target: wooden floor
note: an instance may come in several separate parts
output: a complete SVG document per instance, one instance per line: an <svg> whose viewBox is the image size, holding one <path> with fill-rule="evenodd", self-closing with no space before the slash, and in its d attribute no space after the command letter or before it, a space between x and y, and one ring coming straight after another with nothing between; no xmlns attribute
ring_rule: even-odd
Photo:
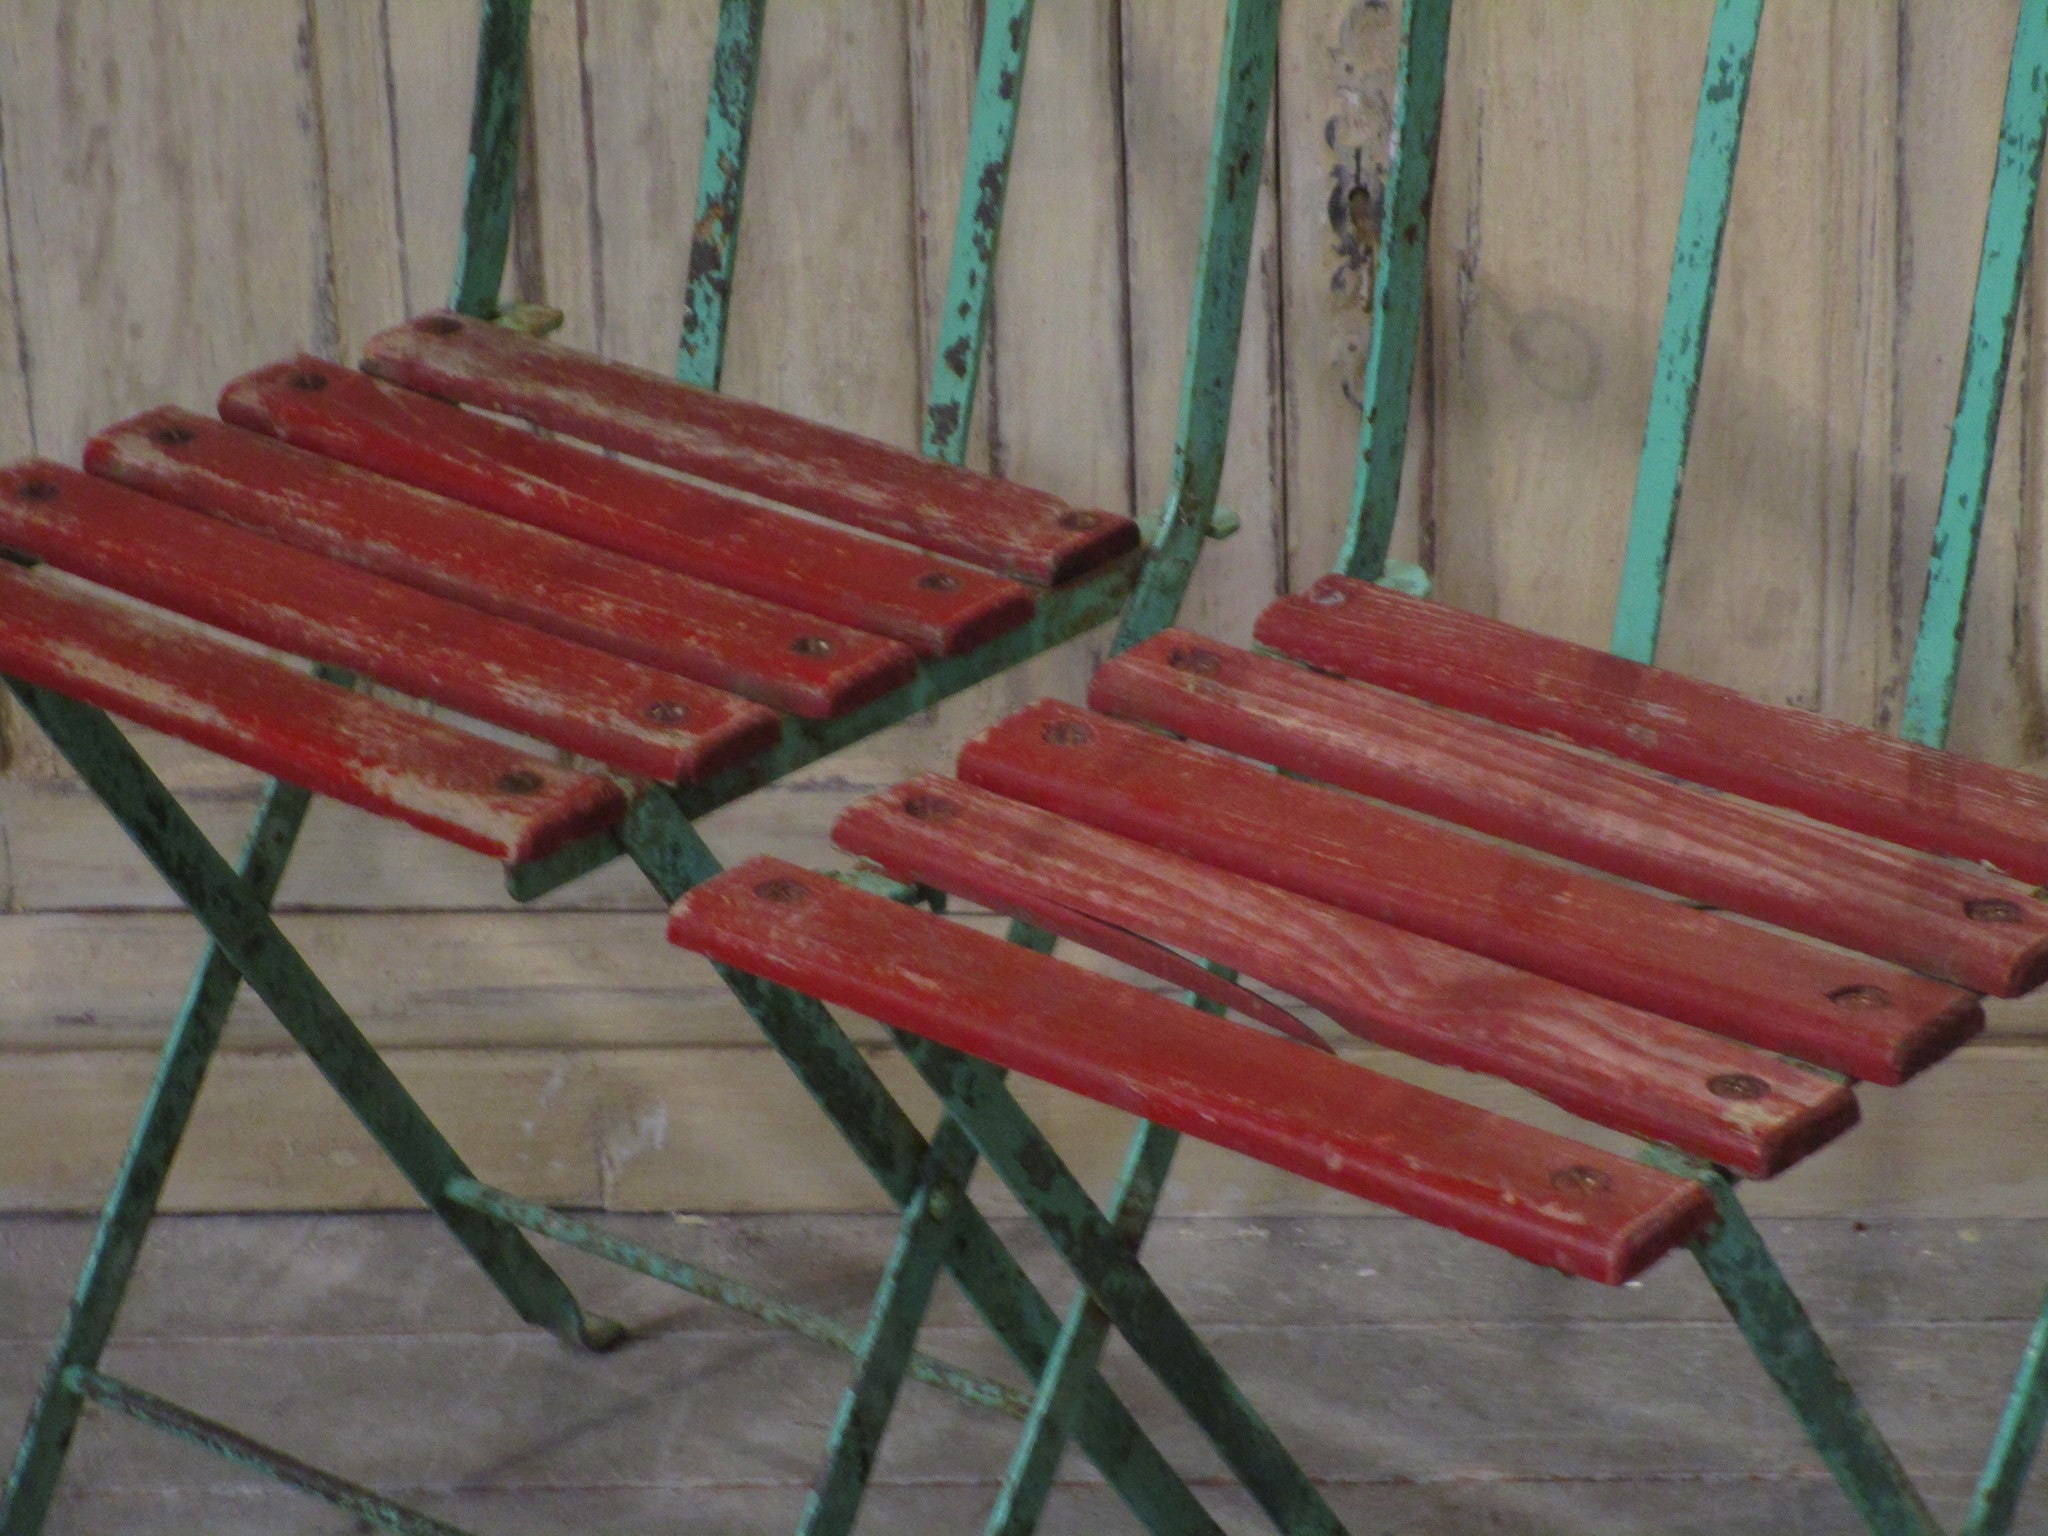
<svg viewBox="0 0 2048 1536"><path fill-rule="evenodd" d="M510 1320L436 1227L418 1216L168 1218L153 1237L109 1370L482 1532L757 1533L794 1527L847 1371L832 1352L569 1254L563 1264L588 1301L635 1324L638 1341L607 1359L576 1358ZM1620 1291L1571 1282L1408 1221L1361 1218L1163 1220L1149 1246L1155 1269L1358 1533L1827 1533L1852 1531L1849 1514L1697 1273L1680 1257ZM1767 1234L1903 1458L1951 1525L1961 1508L2048 1271L2048 1222L1771 1222ZM126 1422L95 1414L81 1432L52 1536L337 1533L364 1527ZM979 1530L1016 1426L912 1382L878 1467L862 1530L906 1535ZM619 1230L855 1318L888 1243L889 1223L870 1216L613 1219ZM89 1232L77 1218L18 1217L0 1221L0 1422L19 1423ZM1229 1531L1267 1528L1127 1354L1108 1367L1171 1458L1198 1480ZM1069 1453L1044 1529L1065 1533L1137 1529L1085 1462ZM943 1290L924 1347L1009 1375L956 1293ZM1043 1251L1006 1224L1048 1289L1059 1275ZM2048 1530L2048 1493L2039 1490L2019 1529Z"/></svg>

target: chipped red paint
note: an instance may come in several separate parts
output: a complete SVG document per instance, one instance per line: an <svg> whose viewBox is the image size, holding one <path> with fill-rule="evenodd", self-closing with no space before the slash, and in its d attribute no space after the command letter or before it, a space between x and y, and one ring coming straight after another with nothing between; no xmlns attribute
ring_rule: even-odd
<svg viewBox="0 0 2048 1536"><path fill-rule="evenodd" d="M773 859L756 858L699 887L675 905L668 928L672 941L719 961L1349 1193L1466 1233L1527 1259L1610 1284L1627 1280L1712 1221L1712 1204L1701 1185L1526 1126L1241 1026Z"/></svg>
<svg viewBox="0 0 2048 1536"><path fill-rule="evenodd" d="M1137 546L1136 523L1106 512L1080 509L1031 488L953 467L886 444L457 315L441 312L386 331L367 343L364 370L429 394L529 420L548 428L1036 584L1051 585L1074 578Z"/></svg>
<svg viewBox="0 0 2048 1536"><path fill-rule="evenodd" d="M1266 609L1255 629L1260 642L1321 668L1528 730L1544 731L1685 778L1921 851L1980 860L2033 885L2048 883L2048 779L1982 763L1798 709L1768 705L1716 685L1334 575Z"/></svg>
<svg viewBox="0 0 2048 1536"><path fill-rule="evenodd" d="M867 537L589 451L314 358L303 357L256 371L230 384L220 397L220 414L230 422L550 531L910 645L925 656L956 655L1027 622L1036 602L1030 590L970 566ZM308 376L326 381L319 390L302 387Z"/></svg>
<svg viewBox="0 0 2048 1536"><path fill-rule="evenodd" d="M587 756L624 773L668 781L700 778L773 745L780 727L772 711L689 680L472 609L53 463L32 461L0 470L0 544L112 589L271 646L358 672L374 681Z"/></svg>
<svg viewBox="0 0 2048 1536"><path fill-rule="evenodd" d="M1897 1084L1953 1051L1983 1028L1983 1014L1973 995L1903 969L1816 945L1505 848L1338 791L1289 779L1236 757L1048 700L999 723L965 747L958 766L962 779L1059 814L1673 1019L1877 1083Z"/></svg>
<svg viewBox="0 0 2048 1536"><path fill-rule="evenodd" d="M1090 689L1090 703L1355 791L1365 793L1600 869L1890 960L1975 990L2009 997L2036 985L2048 969L2048 907L2016 882L1665 778L1651 771L1366 685L1328 677L1179 631L1166 631L1101 667Z"/></svg>
<svg viewBox="0 0 2048 1536"><path fill-rule="evenodd" d="M339 687L157 617L68 589L20 570L0 565L0 672L110 711L318 793L384 815L508 863L529 860L616 823L626 804L618 786L598 775L568 770Z"/></svg>
<svg viewBox="0 0 2048 1536"><path fill-rule="evenodd" d="M834 841L901 879L922 882L1000 910L1056 904L1077 909L1095 921L1218 962L1320 1010L1353 1034L1431 1061L1502 1077L1596 1123L1670 1145L1760 1179L1777 1173L1856 1123L1856 1100L1846 1088L1776 1056L1181 856L1159 850L941 776L928 775L854 804L835 823ZM1732 1099L1714 1088L1739 1076L1755 1089Z"/></svg>
<svg viewBox="0 0 2048 1536"><path fill-rule="evenodd" d="M89 471L452 600L807 717L830 718L895 688L913 676L917 659L906 647L542 531L192 413L164 407L113 426L89 441L83 458Z"/></svg>

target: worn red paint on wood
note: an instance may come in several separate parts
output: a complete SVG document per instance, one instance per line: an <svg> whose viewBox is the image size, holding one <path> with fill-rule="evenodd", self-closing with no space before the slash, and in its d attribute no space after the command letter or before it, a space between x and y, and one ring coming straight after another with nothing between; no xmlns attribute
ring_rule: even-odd
<svg viewBox="0 0 2048 1536"><path fill-rule="evenodd" d="M163 407L110 428L89 441L83 458L89 471L463 604L815 719L842 713L902 684L914 674L916 657L904 646L549 533L193 413Z"/></svg>
<svg viewBox="0 0 2048 1536"><path fill-rule="evenodd" d="M571 771L336 686L160 618L0 564L0 673L81 700L315 792L400 821L508 863L528 860L614 824L625 811L621 789L600 775Z"/></svg>
<svg viewBox="0 0 2048 1536"><path fill-rule="evenodd" d="M886 444L513 332L505 327L441 312L380 333L368 343L363 366L368 372L429 394L522 418L548 428L1030 582L1048 586L1074 578L1137 546L1136 524L1107 512L1075 508L1046 493L937 462Z"/></svg>
<svg viewBox="0 0 2048 1536"><path fill-rule="evenodd" d="M2048 907L2016 882L1667 779L1650 771L1362 684L1333 679L1179 631L1168 631L1104 665L1092 683L1089 702L1267 762L1651 885L1853 948L1983 992L2014 996L2038 983L2048 968Z"/></svg>
<svg viewBox="0 0 2048 1536"><path fill-rule="evenodd" d="M1767 1053L1268 885L1087 826L951 779L931 774L854 804L835 823L834 841L901 879L919 881L1004 911L1070 906L1094 921L1202 956L1319 1009L1349 1032L1426 1060L1501 1077L1596 1123L1673 1146L1760 1179L1773 1175L1856 1123L1856 1099L1840 1084Z"/></svg>
<svg viewBox="0 0 2048 1536"><path fill-rule="evenodd" d="M34 461L0 470L0 544L97 583L270 646L350 669L380 683L595 759L621 772L668 781L699 778L771 746L781 729L772 711L689 680L463 606L56 464Z"/></svg>
<svg viewBox="0 0 2048 1536"><path fill-rule="evenodd" d="M1973 995L1906 970L1813 944L1518 852L1327 787L1303 783L1210 748L1179 741L1063 703L1047 700L1005 720L972 741L960 756L960 777L1008 797L1658 1014L1863 1079L1893 1085L1941 1059L1981 1030L1984 1017Z"/></svg>
<svg viewBox="0 0 2048 1536"><path fill-rule="evenodd" d="M1254 630L1261 643L1315 666L1518 727L1545 732L1704 784L1919 850L1983 861L2033 885L2048 883L2048 779L1976 762L1802 710L1766 705L1722 687L1334 575L1266 609Z"/></svg>
<svg viewBox="0 0 2048 1536"><path fill-rule="evenodd" d="M910 645L925 656L960 654L1029 620L1035 601L1029 589L969 566L802 518L696 483L681 481L304 355L250 374L226 387L219 410L227 421L550 531Z"/></svg>
<svg viewBox="0 0 2048 1536"><path fill-rule="evenodd" d="M685 895L670 916L670 939L719 961L1328 1185L1481 1239L1527 1259L1610 1284L1626 1280L1711 1222L1711 1203L1698 1185L1283 1041L772 859L753 859Z"/></svg>

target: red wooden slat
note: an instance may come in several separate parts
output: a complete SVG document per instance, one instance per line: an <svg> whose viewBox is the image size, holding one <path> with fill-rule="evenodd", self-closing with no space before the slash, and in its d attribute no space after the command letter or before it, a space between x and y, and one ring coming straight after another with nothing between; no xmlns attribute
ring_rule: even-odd
<svg viewBox="0 0 2048 1536"><path fill-rule="evenodd" d="M601 776L561 769L526 754L338 687L154 616L0 565L0 673L76 698L337 800L401 820L454 843L511 863L528 860L615 823L625 810L621 789Z"/></svg>
<svg viewBox="0 0 2048 1536"><path fill-rule="evenodd" d="M1610 1284L1624 1281L1709 1224L1712 1210L1702 1187L1246 1028L772 859L756 858L692 891L674 907L670 939L722 962L1347 1192L1473 1236L1527 1259Z"/></svg>
<svg viewBox="0 0 2048 1536"><path fill-rule="evenodd" d="M788 607L901 641L927 655L958 655L1029 620L1035 603L1030 590L966 565L796 517L703 485L676 480L309 356L256 371L229 385L220 398L220 415L233 423L536 526Z"/></svg>
<svg viewBox="0 0 2048 1536"><path fill-rule="evenodd" d="M1246 761L1055 702L1042 702L998 724L967 745L958 764L961 778L1004 795L1640 1008L1870 1081L1894 1085L1948 1054L1982 1029L1982 1012L1972 995L1902 969L1803 942L1580 871L1541 861L1341 792L1292 780Z"/></svg>
<svg viewBox="0 0 2048 1536"><path fill-rule="evenodd" d="M89 471L449 599L801 715L818 718L842 713L909 680L916 658L903 646L548 533L189 412L163 407L108 429L89 441L83 458Z"/></svg>
<svg viewBox="0 0 2048 1536"><path fill-rule="evenodd" d="M701 777L771 746L780 734L777 718L765 708L685 679L465 607L53 463L32 461L0 471L0 544L79 576L270 646L349 668L378 682L585 755L623 772L669 781Z"/></svg>
<svg viewBox="0 0 2048 1536"><path fill-rule="evenodd" d="M1684 1150L1760 1179L1777 1173L1856 1123L1856 1099L1840 1084L1763 1052L1181 856L1158 850L941 776L929 775L855 804L835 824L834 841L901 878L923 882L1001 910L1054 902L1222 964L1316 1007L1354 1034L1431 1061L1494 1075L1528 1088L1580 1117Z"/></svg>
<svg viewBox="0 0 2048 1536"><path fill-rule="evenodd" d="M1759 703L1735 691L1341 577L1325 577L1308 590L1269 607L1255 629L1260 642L1316 666L1526 729L1545 731L1673 774L1923 851L1984 861L2029 884L2048 884L2048 779L1983 764L1804 711Z"/></svg>
<svg viewBox="0 0 2048 1536"><path fill-rule="evenodd" d="M2048 908L2014 882L1663 778L1649 771L1365 685L1334 679L1172 630L1104 665L1091 685L1090 702L1262 760L1633 879L1885 958L1980 991L2013 996L2037 983L2048 968Z"/></svg>
<svg viewBox="0 0 2048 1536"><path fill-rule="evenodd" d="M886 444L517 333L505 327L441 312L373 336L366 348L365 371L424 392L505 414L962 560L1006 576L1045 585L1069 580L1138 545L1136 524L1106 512L1074 508L1047 493L939 463Z"/></svg>

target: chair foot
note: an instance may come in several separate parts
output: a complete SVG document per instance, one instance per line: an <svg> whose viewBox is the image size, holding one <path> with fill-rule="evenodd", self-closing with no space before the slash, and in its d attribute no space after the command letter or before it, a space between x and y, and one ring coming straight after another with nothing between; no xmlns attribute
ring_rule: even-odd
<svg viewBox="0 0 2048 1536"><path fill-rule="evenodd" d="M573 1329L563 1331L564 1342L577 1349L594 1354L610 1353L624 1345L632 1336L631 1328L612 1318L591 1312L581 1312Z"/></svg>

